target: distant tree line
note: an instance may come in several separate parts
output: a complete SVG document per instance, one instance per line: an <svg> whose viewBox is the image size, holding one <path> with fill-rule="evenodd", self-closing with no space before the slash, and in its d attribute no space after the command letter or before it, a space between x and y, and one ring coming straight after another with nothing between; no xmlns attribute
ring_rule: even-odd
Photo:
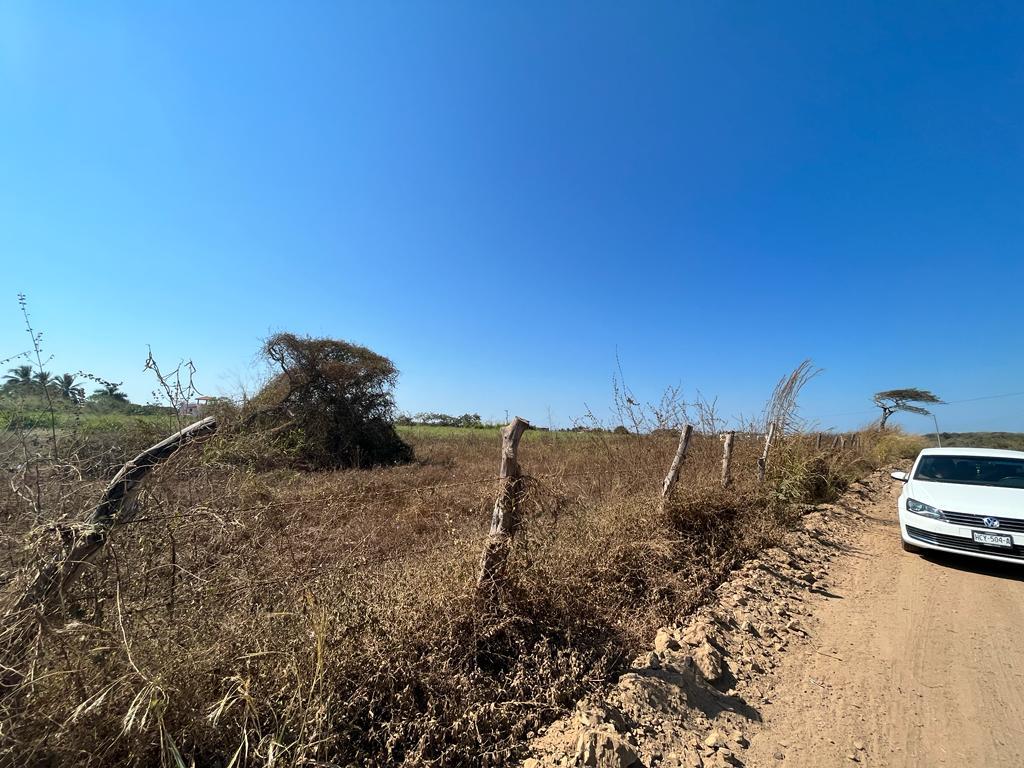
<svg viewBox="0 0 1024 768"><path fill-rule="evenodd" d="M458 416L434 412L422 412L415 414L402 414L396 420L396 424L407 426L437 426L471 428L479 428L496 427L500 425L483 421L478 413L465 414Z"/></svg>
<svg viewBox="0 0 1024 768"><path fill-rule="evenodd" d="M132 403L126 393L121 390L121 383L107 381L98 377L82 373L64 373L59 375L25 364L9 369L0 386L0 397L19 400L30 406L35 400L44 405L42 401L48 396L55 405L71 407L88 407L92 410L108 412L120 411L129 412L152 409L152 406L140 406ZM87 385L93 385L93 391L87 395L86 390Z"/></svg>

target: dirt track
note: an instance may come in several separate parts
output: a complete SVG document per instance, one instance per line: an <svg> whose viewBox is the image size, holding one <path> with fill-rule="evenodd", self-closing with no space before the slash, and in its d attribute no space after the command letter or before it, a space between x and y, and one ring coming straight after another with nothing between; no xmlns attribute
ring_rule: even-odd
<svg viewBox="0 0 1024 768"><path fill-rule="evenodd" d="M921 557L902 552L895 517L896 488L880 485L854 514L862 517L849 550L832 562L830 591L836 597L816 596L811 609L810 649L785 654L775 672L770 701L761 708L762 725L752 733L750 748L741 756L746 766L850 766L852 755L861 764L875 766L1024 766L1024 569L954 556Z"/></svg>
<svg viewBox="0 0 1024 768"><path fill-rule="evenodd" d="M533 743L528 767L592 766L678 768L827 768L831 766L1023 766L1024 760L1024 569L954 556L920 556L902 552L896 520L897 486L884 471L858 483L840 501L809 510L791 540L747 563L716 590L716 599L692 616L659 632L651 651L640 655L605 696L581 702L575 714L554 724Z"/></svg>

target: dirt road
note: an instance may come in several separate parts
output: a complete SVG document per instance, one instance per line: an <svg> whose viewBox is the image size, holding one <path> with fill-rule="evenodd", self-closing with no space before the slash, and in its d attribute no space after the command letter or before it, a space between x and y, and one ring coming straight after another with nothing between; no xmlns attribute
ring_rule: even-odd
<svg viewBox="0 0 1024 768"><path fill-rule="evenodd" d="M901 551L895 509L898 488L879 485L865 502L849 511L863 522L853 529L849 549L832 561L829 594L815 596L809 608L809 644L782 655L779 667L773 671L769 699L760 709L761 724L751 730L750 747L741 755L745 766L819 767L858 764L873 766L1024 766L1024 569L957 557L912 555Z"/></svg>
<svg viewBox="0 0 1024 768"><path fill-rule="evenodd" d="M902 552L896 520L897 486L883 471L855 484L840 501L808 510L790 540L747 563L715 590L715 599L694 614L659 631L651 651L640 655L604 697L579 703L576 713L551 726L533 745L528 767L609 766L613 768L827 768L831 766L1024 766L1024 569L954 556L920 556Z"/></svg>

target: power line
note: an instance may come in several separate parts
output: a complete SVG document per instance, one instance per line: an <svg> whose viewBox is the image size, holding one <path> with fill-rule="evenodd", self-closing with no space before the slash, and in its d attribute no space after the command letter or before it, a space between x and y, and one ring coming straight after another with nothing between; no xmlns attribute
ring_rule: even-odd
<svg viewBox="0 0 1024 768"><path fill-rule="evenodd" d="M939 404L941 405L955 404L962 403L973 402L985 400L1015 397L1024 395L1024 391L1017 392L995 395L984 396L953 401L945 401Z"/></svg>
<svg viewBox="0 0 1024 768"><path fill-rule="evenodd" d="M824 419L842 416L857 415L872 414L876 413L874 408L869 410L864 410L829 414L817 416L820 419Z"/></svg>

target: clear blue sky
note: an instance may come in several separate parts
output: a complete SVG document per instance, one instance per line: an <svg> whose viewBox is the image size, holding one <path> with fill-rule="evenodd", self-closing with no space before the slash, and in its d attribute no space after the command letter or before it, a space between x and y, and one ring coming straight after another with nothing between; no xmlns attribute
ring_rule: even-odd
<svg viewBox="0 0 1024 768"><path fill-rule="evenodd" d="M758 412L778 377L808 356L826 371L805 392L805 414L842 429L871 418L870 393L897 386L924 386L951 400L1024 390L1024 6L975 2L627 3L260 3L6 3L0 7L0 358L25 347L15 293L26 291L57 371L84 369L121 381L134 399L145 400L152 386L142 367L148 343L165 363L191 356L208 393L229 390L250 371L261 337L274 330L347 338L389 355L400 366L399 407L504 416L506 409L542 423L565 423L589 406L607 413L616 349L636 394L653 398L668 383L716 397L725 416ZM939 411L943 429L1024 429L1024 396L946 406ZM914 430L931 426L917 417L903 422Z"/></svg>

